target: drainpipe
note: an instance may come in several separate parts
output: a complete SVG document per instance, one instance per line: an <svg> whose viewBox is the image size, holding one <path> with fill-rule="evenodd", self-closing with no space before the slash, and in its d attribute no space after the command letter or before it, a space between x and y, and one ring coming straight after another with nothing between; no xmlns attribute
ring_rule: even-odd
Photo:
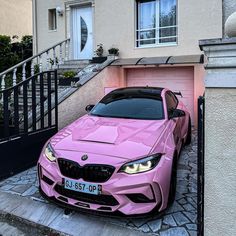
<svg viewBox="0 0 236 236"><path fill-rule="evenodd" d="M38 54L38 24L37 9L37 0L33 0L33 27L34 41L35 45L34 46L34 55Z"/></svg>

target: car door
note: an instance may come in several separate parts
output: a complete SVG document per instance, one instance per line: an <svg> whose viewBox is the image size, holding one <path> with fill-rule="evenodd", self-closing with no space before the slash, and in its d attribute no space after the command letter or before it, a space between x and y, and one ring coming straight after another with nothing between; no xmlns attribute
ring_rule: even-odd
<svg viewBox="0 0 236 236"><path fill-rule="evenodd" d="M174 124L173 134L175 143L178 151L180 150L182 144L181 139L181 135L182 119L180 118L171 118L173 112L178 106L179 101L178 100L176 96L170 91L167 91L165 96L167 108L168 118L172 120L173 121L175 125Z"/></svg>

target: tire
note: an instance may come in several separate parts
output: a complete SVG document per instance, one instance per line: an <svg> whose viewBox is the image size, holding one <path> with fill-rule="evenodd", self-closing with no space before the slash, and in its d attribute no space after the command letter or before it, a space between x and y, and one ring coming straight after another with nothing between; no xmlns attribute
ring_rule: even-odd
<svg viewBox="0 0 236 236"><path fill-rule="evenodd" d="M177 181L177 162L178 160L177 155L175 155L173 160L172 169L171 178L170 187L168 201L168 206L169 206L174 202L175 198L176 191Z"/></svg>
<svg viewBox="0 0 236 236"><path fill-rule="evenodd" d="M191 120L189 117L188 129L186 141L185 140L185 145L187 145L191 144L191 135L192 137L191 132Z"/></svg>

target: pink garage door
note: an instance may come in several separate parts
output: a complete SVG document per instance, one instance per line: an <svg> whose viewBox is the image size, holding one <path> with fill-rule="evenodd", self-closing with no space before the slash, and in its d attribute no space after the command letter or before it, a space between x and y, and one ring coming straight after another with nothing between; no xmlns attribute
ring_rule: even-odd
<svg viewBox="0 0 236 236"><path fill-rule="evenodd" d="M150 86L167 88L175 92L181 91L183 98L177 96L187 107L191 115L192 121L192 125L194 121L194 84L193 86L194 80L194 71L193 67L172 67L170 68L137 68L127 69L127 86Z"/></svg>

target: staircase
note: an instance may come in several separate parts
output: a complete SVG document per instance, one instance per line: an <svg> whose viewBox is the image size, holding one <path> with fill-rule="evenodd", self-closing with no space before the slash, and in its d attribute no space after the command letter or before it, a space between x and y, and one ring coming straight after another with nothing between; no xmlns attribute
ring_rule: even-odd
<svg viewBox="0 0 236 236"><path fill-rule="evenodd" d="M63 72L68 71L73 71L77 73L78 72L84 68L89 65L89 60L67 60L69 61L64 61L64 63L58 66L58 74L63 74Z"/></svg>
<svg viewBox="0 0 236 236"><path fill-rule="evenodd" d="M98 73L100 70L109 65L110 60L102 64L104 65L92 64L87 60L69 60L70 50L70 39L67 39L60 42L32 57L16 65L1 73L0 74L0 112L4 107L4 114L8 109L9 113L5 116L9 118L14 117L15 113L13 108L17 108L17 117L18 121L14 120L14 122L19 122L19 130L26 129L24 122L25 116L26 118L25 112L27 112L29 117L33 116L32 111L35 111L42 120L42 114L39 108L43 103L45 107L43 110L46 116L48 107L46 105L49 96L48 91L52 94L56 91L58 92L58 101L59 103L65 99L77 89L76 87L81 86ZM55 87L55 78L52 78L49 89L48 86L48 81L47 74L57 69L57 78L63 77L63 72L70 71L76 72L80 80L75 87L58 85L56 90ZM8 98L7 105L3 106L6 102L3 95L7 89L10 93ZM19 90L15 95L15 90L8 88L9 79L13 88L17 87ZM27 122L28 130L32 129L33 120L29 118L29 122ZM27 90L23 91L23 84L27 84ZM34 86L30 82L24 83L26 81L34 81ZM17 83L20 75L21 77L21 82ZM15 98L17 96L17 103L16 105ZM1 124L1 115L0 117L0 126ZM25 103L27 103L27 110L25 104ZM54 76L53 72L51 76ZM8 80L8 83L5 81Z"/></svg>

